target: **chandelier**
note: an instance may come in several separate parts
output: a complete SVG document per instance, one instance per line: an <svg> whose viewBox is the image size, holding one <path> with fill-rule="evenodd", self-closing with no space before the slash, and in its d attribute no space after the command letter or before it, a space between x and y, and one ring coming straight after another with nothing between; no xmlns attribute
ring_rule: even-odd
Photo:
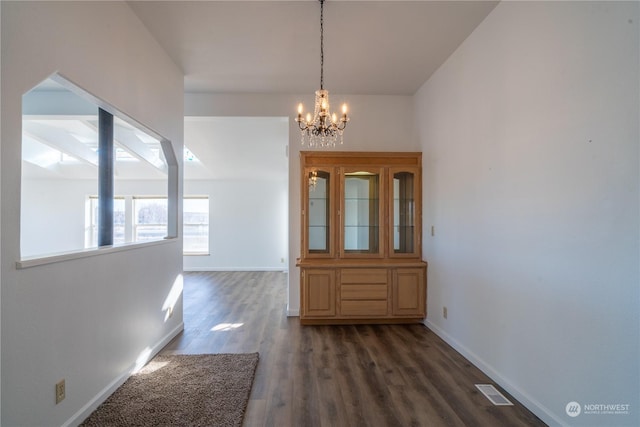
<svg viewBox="0 0 640 427"><path fill-rule="evenodd" d="M310 190L313 191L315 190L317 184L318 176L317 170L314 170L309 173L308 182Z"/></svg>
<svg viewBox="0 0 640 427"><path fill-rule="evenodd" d="M343 132L349 119L347 115L347 104L342 104L342 114L340 118L334 113L330 114L329 92L324 89L324 75L323 71L324 61L323 30L323 6L324 0L320 0L320 49L321 55L320 68L320 89L315 92L315 103L313 117L309 112L304 119L303 114L304 108L302 102L298 106L298 112L296 120L301 131L301 141L302 145L308 144L309 147L334 147L339 137L340 144L343 144Z"/></svg>

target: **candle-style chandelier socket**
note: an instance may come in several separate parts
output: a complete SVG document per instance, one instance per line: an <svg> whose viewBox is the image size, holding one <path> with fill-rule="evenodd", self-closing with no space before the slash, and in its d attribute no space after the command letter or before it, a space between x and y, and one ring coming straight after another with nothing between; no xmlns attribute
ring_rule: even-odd
<svg viewBox="0 0 640 427"><path fill-rule="evenodd" d="M343 132L349 119L347 115L347 104L342 104L342 113L339 118L335 113L331 114L330 109L329 96L329 92L324 89L323 80L324 51L323 42L323 6L324 0L320 0L320 26L321 68L320 89L315 92L315 103L313 117L309 112L303 118L304 108L301 102L298 106L298 112L296 120L301 131L301 141L302 145L308 144L309 147L334 147L338 138L341 145L343 142Z"/></svg>

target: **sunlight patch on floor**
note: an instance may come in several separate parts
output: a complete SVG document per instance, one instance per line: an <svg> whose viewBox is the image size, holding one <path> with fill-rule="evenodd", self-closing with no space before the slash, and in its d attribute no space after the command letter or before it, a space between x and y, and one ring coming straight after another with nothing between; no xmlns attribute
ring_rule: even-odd
<svg viewBox="0 0 640 427"><path fill-rule="evenodd" d="M164 361L160 362L152 360L138 372L138 375L143 375L150 374L162 368L168 364L169 363L168 361Z"/></svg>
<svg viewBox="0 0 640 427"><path fill-rule="evenodd" d="M228 331L236 329L242 326L243 326L244 323L220 323L212 328L211 331L217 332L224 331Z"/></svg>

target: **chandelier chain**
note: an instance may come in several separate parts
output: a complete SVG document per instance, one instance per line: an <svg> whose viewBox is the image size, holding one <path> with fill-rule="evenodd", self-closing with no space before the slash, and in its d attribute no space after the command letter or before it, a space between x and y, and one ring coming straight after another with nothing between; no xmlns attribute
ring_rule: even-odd
<svg viewBox="0 0 640 427"><path fill-rule="evenodd" d="M301 134L301 144L304 145L306 141L310 147L333 147L338 140L341 145L343 142L343 132L350 119L347 114L347 106L343 103L342 110L342 115L331 114L329 100L329 92L324 89L324 0L319 0L320 4L320 89L315 92L315 101L313 115L309 113L303 118L304 107L301 102L298 106L298 113L295 120L298 124Z"/></svg>
<svg viewBox="0 0 640 427"><path fill-rule="evenodd" d="M323 71L324 59L323 38L323 8L324 0L320 0L321 7L320 20L320 43L321 63L320 90L324 89L323 86Z"/></svg>

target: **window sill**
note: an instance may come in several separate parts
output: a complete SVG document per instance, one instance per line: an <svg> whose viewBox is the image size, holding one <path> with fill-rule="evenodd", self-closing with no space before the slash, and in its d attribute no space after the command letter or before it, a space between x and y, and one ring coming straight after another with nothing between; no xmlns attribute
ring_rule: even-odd
<svg viewBox="0 0 640 427"><path fill-rule="evenodd" d="M185 252L184 251L183 256L210 256L210 253L208 252Z"/></svg>
<svg viewBox="0 0 640 427"><path fill-rule="evenodd" d="M120 252L160 245L175 243L178 239L173 237L160 240L141 243L130 243L114 246L109 246L98 248L91 248L73 252L24 258L16 262L16 269L25 269L33 267L67 261Z"/></svg>

